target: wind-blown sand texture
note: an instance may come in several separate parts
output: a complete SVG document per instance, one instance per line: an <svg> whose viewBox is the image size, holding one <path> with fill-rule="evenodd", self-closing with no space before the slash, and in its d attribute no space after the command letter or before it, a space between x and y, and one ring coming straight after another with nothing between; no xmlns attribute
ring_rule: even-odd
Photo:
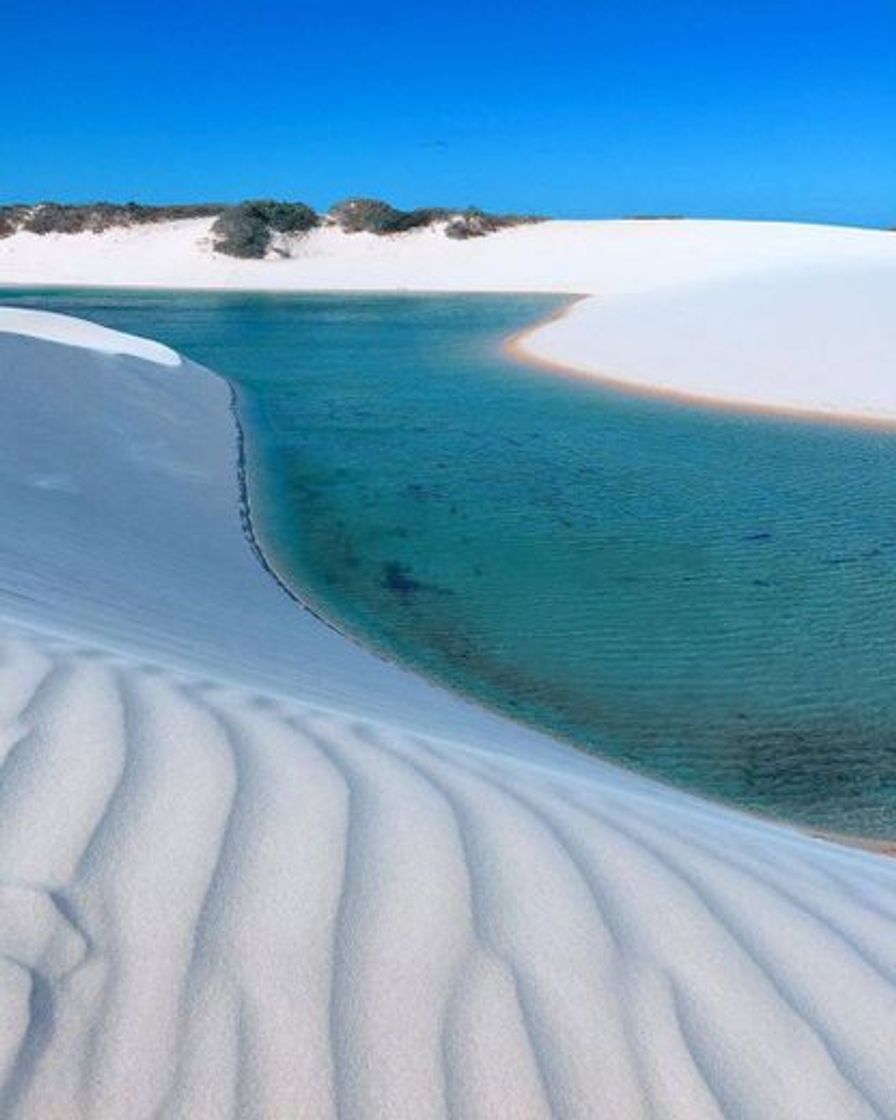
<svg viewBox="0 0 896 1120"><path fill-rule="evenodd" d="M163 348L55 316L0 311L0 943L0 1115L7 1118L337 1118L722 1117L822 1120L896 1115L896 861L822 842L649 783L480 711L369 655L295 606L256 561L242 533L229 387Z"/></svg>
<svg viewBox="0 0 896 1120"><path fill-rule="evenodd" d="M538 291L589 295L567 315L518 340L526 355L633 386L728 403L896 420L896 232L777 223L714 221L554 221L504 230L479 239L452 241L438 228L386 237L324 228L294 239L290 259L236 260L213 252L209 218L73 235L20 233L0 241L0 284L70 284L292 290Z"/></svg>

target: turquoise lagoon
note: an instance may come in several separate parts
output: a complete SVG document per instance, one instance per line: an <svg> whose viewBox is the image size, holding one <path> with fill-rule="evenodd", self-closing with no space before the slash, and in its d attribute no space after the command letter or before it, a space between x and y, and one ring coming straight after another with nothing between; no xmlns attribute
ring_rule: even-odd
<svg viewBox="0 0 896 1120"><path fill-rule="evenodd" d="M513 362L501 351L501 338L563 306L557 297L374 295L300 295L19 290L0 292L0 302L62 311L163 341L231 379L244 432L255 528L271 564L296 593L330 621L382 652L500 710L637 770L722 800L808 825L869 836L896 835L896 436L884 430L745 415L626 394L587 380L550 374Z"/></svg>

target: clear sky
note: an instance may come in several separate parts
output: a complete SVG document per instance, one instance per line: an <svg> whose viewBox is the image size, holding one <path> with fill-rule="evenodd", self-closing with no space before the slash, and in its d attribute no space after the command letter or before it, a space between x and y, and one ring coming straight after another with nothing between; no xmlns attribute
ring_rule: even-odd
<svg viewBox="0 0 896 1120"><path fill-rule="evenodd" d="M896 224L896 0L788 2L711 0L587 2L583 0L333 3L82 0L5 0L0 9L0 105L0 200L226 201L262 195L304 200L320 208L349 194L376 195L404 206L436 203L595 217L650 213Z"/></svg>

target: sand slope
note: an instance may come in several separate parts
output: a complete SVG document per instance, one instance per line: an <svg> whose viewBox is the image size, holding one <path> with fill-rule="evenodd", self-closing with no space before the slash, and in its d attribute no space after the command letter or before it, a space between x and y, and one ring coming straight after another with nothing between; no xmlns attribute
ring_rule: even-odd
<svg viewBox="0 0 896 1120"><path fill-rule="evenodd" d="M186 362L171 366L135 343L72 324L73 346L59 342L60 323L15 320L0 312L0 761L0 1116L46 1118L391 1117L804 1117L816 1120L896 1115L896 1073L892 1060L896 1014L896 862L815 841L645 782L476 710L369 656L295 607L255 562L240 531L227 386Z"/></svg>

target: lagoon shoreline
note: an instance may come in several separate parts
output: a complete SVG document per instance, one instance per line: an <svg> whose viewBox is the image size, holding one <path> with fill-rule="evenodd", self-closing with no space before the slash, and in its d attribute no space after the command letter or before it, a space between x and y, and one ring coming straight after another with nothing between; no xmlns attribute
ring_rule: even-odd
<svg viewBox="0 0 896 1120"><path fill-rule="evenodd" d="M896 378L891 374L896 335L891 309L896 287L896 233L845 227L681 219L602 221L548 221L454 242L437 227L387 237L323 227L292 239L288 257L243 261L213 252L210 219L198 218L92 233L39 235L22 231L0 240L0 287L85 287L248 292L539 293L570 296L566 311L509 339L509 352L558 372L595 377L613 387L693 404L804 418L889 426L896 422Z"/></svg>

